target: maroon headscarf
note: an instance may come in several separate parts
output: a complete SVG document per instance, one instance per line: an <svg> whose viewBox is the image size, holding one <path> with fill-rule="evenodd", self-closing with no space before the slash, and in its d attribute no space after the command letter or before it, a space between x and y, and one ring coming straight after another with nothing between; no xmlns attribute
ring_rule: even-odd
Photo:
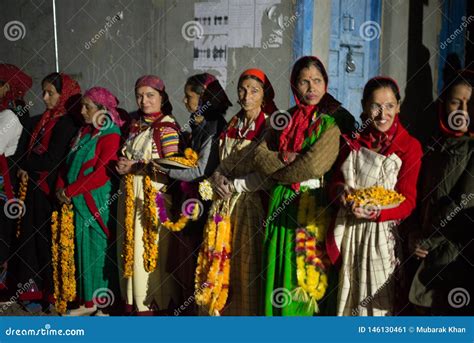
<svg viewBox="0 0 474 343"><path fill-rule="evenodd" d="M252 68L245 71L240 75L239 80L248 75L255 77L262 82L264 90L264 103L262 107L262 111L269 116L278 110L274 102L275 93L271 83L265 73L261 70L256 68Z"/></svg>
<svg viewBox="0 0 474 343"><path fill-rule="evenodd" d="M9 64L0 64L0 80L5 82L9 84L10 89L0 101L0 111L5 109L9 107L9 103L16 100L22 100L27 91L31 88L32 84L32 78L17 67L13 65Z"/></svg>
<svg viewBox="0 0 474 343"><path fill-rule="evenodd" d="M165 90L165 86L163 81L157 76L153 75L144 75L137 80L135 86L135 92L139 88L145 86L151 87L159 92L162 97L162 105L161 112L166 115L171 115L173 109L171 104L169 100L169 97Z"/></svg>
<svg viewBox="0 0 474 343"><path fill-rule="evenodd" d="M101 105L105 108L111 117L112 121L118 126L120 127L124 124L124 120L122 120L117 110L117 107L119 103L118 99L108 90L102 87L93 87L88 90L84 93L83 97L87 97L96 104Z"/></svg>

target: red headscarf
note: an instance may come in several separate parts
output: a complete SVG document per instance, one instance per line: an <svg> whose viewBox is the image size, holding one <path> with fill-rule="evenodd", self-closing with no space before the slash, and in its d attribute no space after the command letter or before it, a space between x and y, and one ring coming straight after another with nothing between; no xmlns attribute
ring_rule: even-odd
<svg viewBox="0 0 474 343"><path fill-rule="evenodd" d="M278 110L274 102L275 93L271 83L265 73L261 70L256 68L252 68L245 71L241 74L239 80L248 75L255 77L262 82L264 90L264 103L262 107L262 111L266 114L270 115Z"/></svg>
<svg viewBox="0 0 474 343"><path fill-rule="evenodd" d="M166 115L172 115L172 106L169 100L169 97L165 90L165 86L163 81L158 76L152 75L144 75L137 80L135 86L135 92L139 87L147 86L159 91L162 97L162 105L161 112Z"/></svg>
<svg viewBox="0 0 474 343"><path fill-rule="evenodd" d="M104 106L111 117L112 121L118 126L121 127L124 122L121 118L117 110L117 107L119 103L118 99L108 90L102 87L93 87L88 90L84 93L83 97L87 97L96 104Z"/></svg>
<svg viewBox="0 0 474 343"><path fill-rule="evenodd" d="M79 84L68 75L63 73L60 73L62 84L62 89L57 105L52 109L46 109L37 125L36 125L31 137L28 149L30 153L31 150L36 143L39 134L42 129L47 130L46 126L54 126L53 123L59 118L67 113L71 106L70 99L73 100L73 97L80 95L81 90Z"/></svg>
<svg viewBox="0 0 474 343"><path fill-rule="evenodd" d="M458 114L454 113L450 119L449 115L446 111L445 104L450 96L449 92L453 89L449 86L444 89L441 97L438 101L438 110L439 126L441 131L443 135L450 137L460 137L467 134L461 131L453 129L457 126L457 115L461 115L460 113ZM469 84L474 88L474 70L461 70L457 72L454 80L450 84L456 81L457 78L461 78L465 80ZM468 134L472 136L474 135L474 118L469 118L471 119L468 131Z"/></svg>
<svg viewBox="0 0 474 343"><path fill-rule="evenodd" d="M279 151L283 153L290 152L298 152L300 151L306 136L305 134L311 123L310 119L316 110L320 111L322 113L332 113L339 107L340 103L327 93L325 93L317 105L308 105L301 102L298 95L299 95L296 84L301 68L296 68L302 63L306 64L307 61L312 61L317 64L325 82L325 89L327 92L328 82L328 76L323 64L317 57L311 56L304 56L297 61L294 66L291 75L290 82L296 105L292 114L291 120L286 128L281 132L279 143ZM316 130L319 124L312 129Z"/></svg>
<svg viewBox="0 0 474 343"><path fill-rule="evenodd" d="M32 84L32 78L17 67L13 65L9 64L0 64L0 80L5 82L9 84L10 89L1 100L0 105L0 111L5 109L9 107L9 103L13 101L18 99L22 100L27 91L31 88Z"/></svg>

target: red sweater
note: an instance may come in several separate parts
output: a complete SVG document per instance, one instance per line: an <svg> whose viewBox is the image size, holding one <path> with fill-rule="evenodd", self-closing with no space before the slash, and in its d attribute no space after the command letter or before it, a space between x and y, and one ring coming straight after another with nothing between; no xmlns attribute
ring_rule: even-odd
<svg viewBox="0 0 474 343"><path fill-rule="evenodd" d="M401 220L409 216L416 206L417 186L418 177L421 165L422 151L420 143L414 138L400 125L392 142L383 155L387 156L394 153L401 159L402 165L398 175L398 178L395 190L407 198L399 206L394 208L381 210L380 216L375 220L378 222L393 220ZM337 164L337 168L330 187L330 197L335 200L335 193L337 184L345 183L340 167L350 153L349 145L345 144L340 153Z"/></svg>
<svg viewBox="0 0 474 343"><path fill-rule="evenodd" d="M108 134L99 138L96 147L96 152L93 159L87 161L81 169L93 167L93 171L84 177L81 173L77 180L65 188L65 195L68 197L73 197L86 192L93 190L102 186L110 179L110 175L108 171L113 162L117 161L117 155L120 145L120 136L117 134ZM63 188L65 185L65 179L63 174L59 176L56 189Z"/></svg>

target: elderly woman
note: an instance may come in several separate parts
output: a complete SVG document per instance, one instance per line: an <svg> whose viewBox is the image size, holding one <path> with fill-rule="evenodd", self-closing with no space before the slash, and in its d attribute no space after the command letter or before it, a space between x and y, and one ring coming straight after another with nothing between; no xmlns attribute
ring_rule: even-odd
<svg viewBox="0 0 474 343"><path fill-rule="evenodd" d="M270 119L272 128L264 141L257 147L255 159L256 170L273 179L276 183L271 192L271 201L267 218L265 222L264 255L265 286L264 284L265 315L272 316L277 315L290 316L294 315L309 316L319 312L326 313L326 309L321 306L328 286L328 272L329 266L324 247L327 215L325 211L327 203L325 197L324 182L338 154L340 131L350 133L353 128L354 118L327 92L328 76L324 67L320 60L312 56L304 56L296 62L291 73L291 85L296 105L287 112L277 113Z"/></svg>
<svg viewBox="0 0 474 343"><path fill-rule="evenodd" d="M123 123L117 111L118 100L106 88L94 87L85 92L82 99L82 108L81 112L85 123L73 141L65 162L66 174L58 179L56 195L60 203L72 203L74 211L75 246L75 255L77 275L77 296L82 306L78 309L71 310L69 315L87 315L96 311L96 304L103 304L103 299L96 299L103 289L113 288L117 273L113 262L115 254L110 252L111 239L116 236L114 231L115 223L111 213L112 204L116 199L111 198L116 192L111 181L111 163L115 164L120 143L120 127Z"/></svg>
<svg viewBox="0 0 474 343"><path fill-rule="evenodd" d="M171 113L172 109L163 81L155 75L145 75L137 80L135 87L135 94L138 107L137 118L131 124L129 135L122 149L116 169L118 173L124 176L121 186L121 201L118 206L118 220L121 229L118 235L118 250L120 273L121 292L126 304L126 311L140 315L152 315L156 313L168 313L169 307L178 300L178 288L174 280L166 270L170 233L159 224L155 204L156 192L160 192L168 203L172 203L165 191L169 178L153 166L152 160L173 156L178 153L179 129Z"/></svg>
<svg viewBox="0 0 474 343"><path fill-rule="evenodd" d="M54 191L58 173L58 167L66 156L70 146L70 141L77 131L71 110L80 100L80 88L77 82L66 74L52 73L42 80L43 99L47 109L40 118L32 133L25 157L21 162L18 176L24 181L28 180L27 192L25 201L26 211L22 221L17 254L17 266L15 267L16 281L24 284L28 282L32 286L20 296L20 300L29 300L38 301L51 299L52 291L51 244L51 217L54 201Z"/></svg>
<svg viewBox="0 0 474 343"><path fill-rule="evenodd" d="M341 206L335 218L335 225L329 232L327 241L328 253L333 263L339 267L339 285L337 301L337 315L383 316L393 314L396 270L400 257L396 249L398 236L396 231L398 223L409 215L416 206L416 188L422 152L420 143L408 133L399 121L400 99L400 91L395 81L386 77L377 77L368 81L364 88L362 102L363 111L361 118L369 125L353 138L344 135L346 142L339 157L338 170L331 186L331 192L334 198L338 199ZM387 208L382 208L375 200L366 204L348 201L348 197L356 190L375 186L399 193L402 197Z"/></svg>
<svg viewBox="0 0 474 343"><path fill-rule="evenodd" d="M458 73L448 84L437 101L439 124L441 136L424 158L422 166L421 197L421 240L415 250L415 255L422 261L412 283L410 294L410 302L429 309L433 315L468 315L473 313L473 304L466 300L473 291L470 271L474 263L472 219L474 215L474 128L474 103L472 94L474 82L474 72L466 70Z"/></svg>

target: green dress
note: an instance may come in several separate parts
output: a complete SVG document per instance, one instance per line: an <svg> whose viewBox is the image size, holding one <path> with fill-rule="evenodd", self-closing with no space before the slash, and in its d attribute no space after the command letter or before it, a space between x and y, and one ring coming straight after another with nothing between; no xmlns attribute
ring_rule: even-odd
<svg viewBox="0 0 474 343"><path fill-rule="evenodd" d="M266 221L266 226L264 242L264 267L265 275L264 292L264 310L266 316L312 316L315 312L307 304L293 299L292 293L298 286L296 271L295 233L298 226L297 220L299 199L304 192L311 192L320 202L319 206L323 206L328 203L322 188L310 189L306 187L301 187L300 192L296 193L289 185L277 184L272 191L268 217ZM321 124L318 129L304 140L301 152L305 152L318 140L322 133L336 124L334 117L327 115L322 115ZM320 314L325 314L327 305L322 301L319 305ZM332 289L331 281L334 280L331 273L328 278L330 283L328 289Z"/></svg>
<svg viewBox="0 0 474 343"><path fill-rule="evenodd" d="M111 289L117 287L116 276L117 272L111 261L115 261L115 256L110 256L115 250L110 247L111 242L97 218L99 217L107 228L114 226L111 215L117 195L112 181L108 177L106 183L99 187L71 197L74 210L75 244L75 252L77 291L78 299L88 304L92 301L109 296ZM120 135L120 129L114 124L109 127L92 133L87 133L77 140L67 157L66 162L68 169L66 176L66 183L70 185L76 181L82 176L86 176L95 171L95 166L98 159L96 148L99 139L104 140L103 144L107 145L112 135ZM87 198L91 199L96 208L90 208L90 199L88 204Z"/></svg>

